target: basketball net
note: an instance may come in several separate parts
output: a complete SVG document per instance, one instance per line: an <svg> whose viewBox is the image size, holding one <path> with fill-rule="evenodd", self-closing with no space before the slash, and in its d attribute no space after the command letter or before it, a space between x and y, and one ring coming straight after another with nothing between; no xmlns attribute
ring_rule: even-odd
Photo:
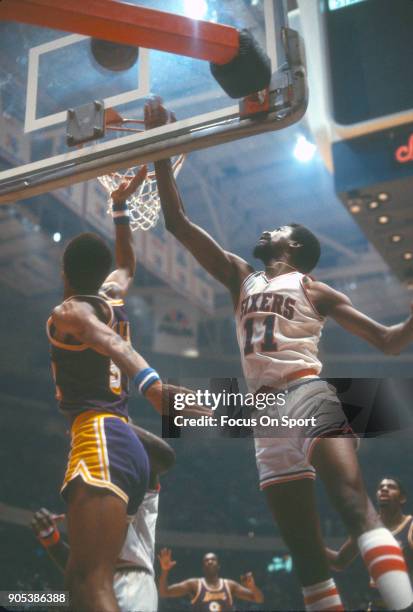
<svg viewBox="0 0 413 612"><path fill-rule="evenodd" d="M146 231L155 226L159 219L161 207L155 171L147 172L146 177L142 183L135 192L126 201L129 210L130 220L130 226L133 232L139 229ZM112 209L113 203L110 195L124 182L132 179L139 170L140 166L135 166L124 171L120 171L99 177L98 180L103 186L108 194L108 214L112 214ZM126 132L139 132L143 130L139 128L122 127L126 123L135 123L144 124L141 120L124 119L112 109L108 109L107 113L106 128L115 131ZM176 178L180 171L185 160L185 156L181 155L172 162L174 178Z"/></svg>

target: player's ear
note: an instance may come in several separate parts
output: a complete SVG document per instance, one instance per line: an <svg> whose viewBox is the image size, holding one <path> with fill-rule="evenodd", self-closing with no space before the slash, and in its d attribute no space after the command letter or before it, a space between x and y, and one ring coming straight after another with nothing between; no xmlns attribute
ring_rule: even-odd
<svg viewBox="0 0 413 612"><path fill-rule="evenodd" d="M289 247L293 249L301 248L303 246L302 243L300 243L296 241L289 241Z"/></svg>

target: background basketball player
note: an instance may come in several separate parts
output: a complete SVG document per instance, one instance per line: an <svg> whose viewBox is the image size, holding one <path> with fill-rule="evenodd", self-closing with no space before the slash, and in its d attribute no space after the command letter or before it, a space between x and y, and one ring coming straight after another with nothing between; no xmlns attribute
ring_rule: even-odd
<svg viewBox="0 0 413 612"><path fill-rule="evenodd" d="M159 476L169 470L175 462L175 454L172 448L163 440L151 433L139 427L129 424L132 429L142 442L149 456L150 473L147 491L136 515L130 518L125 541L116 564L116 570L114 578L114 591L121 612L128 612L138 609L142 612L156 612L158 605L158 596L154 576L155 531L158 512L159 490ZM69 555L69 547L60 537L55 516L45 509L41 509L33 516L32 527L34 532L56 565L64 572Z"/></svg>
<svg viewBox="0 0 413 612"><path fill-rule="evenodd" d="M292 224L263 232L254 250L254 256L262 261L266 270L257 273L244 259L224 250L211 236L187 218L169 160L155 162L158 186L167 229L185 246L205 269L229 290L234 304L238 338L245 378L251 392L288 388L287 414L291 417L315 417L316 425L290 434L291 438L255 437L256 455L261 487L265 492L272 513L290 550L302 585L306 609L343 609L330 571L321 536L315 502L314 479L317 470L352 537L356 538L365 561L390 609L403 609L413 602L413 594L400 547L390 532L383 527L366 493L356 455L353 440L349 437L330 437L348 433L349 428L334 390L318 378L321 368L317 352L319 338L327 316L331 317L347 330L359 336L386 353L397 354L413 340L413 318L392 327L382 325L358 311L345 295L308 276L320 257L320 246L316 237L304 226ZM147 103L145 109L146 128L151 128L167 123L172 117L156 97ZM388 551L380 564L374 562L382 556L383 546Z"/></svg>
<svg viewBox="0 0 413 612"><path fill-rule="evenodd" d="M406 492L401 481L393 477L385 477L379 483L376 493L376 497L379 510L379 515L385 527L389 529L398 542L403 551L409 572L411 578L413 574L413 517L409 514L404 514L403 507L407 500ZM358 554L357 544L354 540L348 539L338 552L327 548L327 554L332 568L337 571L343 570L355 559ZM379 596L375 582L370 580L371 597L370 610L382 609L386 609L384 602Z"/></svg>
<svg viewBox="0 0 413 612"><path fill-rule="evenodd" d="M168 574L176 564L172 559L171 549L163 548L158 556L161 568L161 574L159 580L159 596L167 598L190 597L192 609L201 612L222 612L235 609L233 605L233 599L239 599L263 604L264 598L262 592L256 585L252 573L248 573L241 577L241 584L233 580L220 578L219 574L220 568L218 557L213 553L208 553L204 555L202 563L204 578L191 578L179 583L168 585Z"/></svg>

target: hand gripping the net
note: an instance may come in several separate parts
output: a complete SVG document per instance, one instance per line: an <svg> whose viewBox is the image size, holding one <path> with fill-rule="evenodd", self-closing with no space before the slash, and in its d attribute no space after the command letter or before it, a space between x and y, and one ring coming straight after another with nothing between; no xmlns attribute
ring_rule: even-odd
<svg viewBox="0 0 413 612"><path fill-rule="evenodd" d="M135 191L124 200L129 208L130 226L133 232L138 229L146 231L155 226L159 218L161 207L155 172L146 172L146 176ZM122 184L133 179L141 170L142 166L135 166L123 171L114 172L104 176L98 177L98 181L104 186L109 195L108 204L108 213L112 215L112 193L117 190ZM142 131L142 128L130 127L126 127L125 124L143 124L144 120L128 119L122 118L117 112L109 108L106 112L106 129L121 132L135 132ZM185 155L181 155L173 161L173 170L175 178L179 173L185 160Z"/></svg>

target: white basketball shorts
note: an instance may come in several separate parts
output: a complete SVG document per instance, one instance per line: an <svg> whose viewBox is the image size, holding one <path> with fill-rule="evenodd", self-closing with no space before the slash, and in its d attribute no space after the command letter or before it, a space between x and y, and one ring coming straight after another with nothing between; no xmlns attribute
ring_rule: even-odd
<svg viewBox="0 0 413 612"><path fill-rule="evenodd" d="M121 612L156 612L158 608L158 595L154 577L149 573L138 569L134 570L129 569L127 570L120 570L115 573L114 578L114 591Z"/></svg>
<svg viewBox="0 0 413 612"><path fill-rule="evenodd" d="M325 437L354 436L333 386L319 379L313 379L293 384L285 392L285 405L266 408L264 411L255 411L253 415L259 423L254 429L254 437L257 465L261 489L279 483L305 478L315 478L315 470L311 463L311 453L318 439ZM264 419L265 426L260 425L260 418L263 415L276 418L277 426L268 426L268 418Z"/></svg>

